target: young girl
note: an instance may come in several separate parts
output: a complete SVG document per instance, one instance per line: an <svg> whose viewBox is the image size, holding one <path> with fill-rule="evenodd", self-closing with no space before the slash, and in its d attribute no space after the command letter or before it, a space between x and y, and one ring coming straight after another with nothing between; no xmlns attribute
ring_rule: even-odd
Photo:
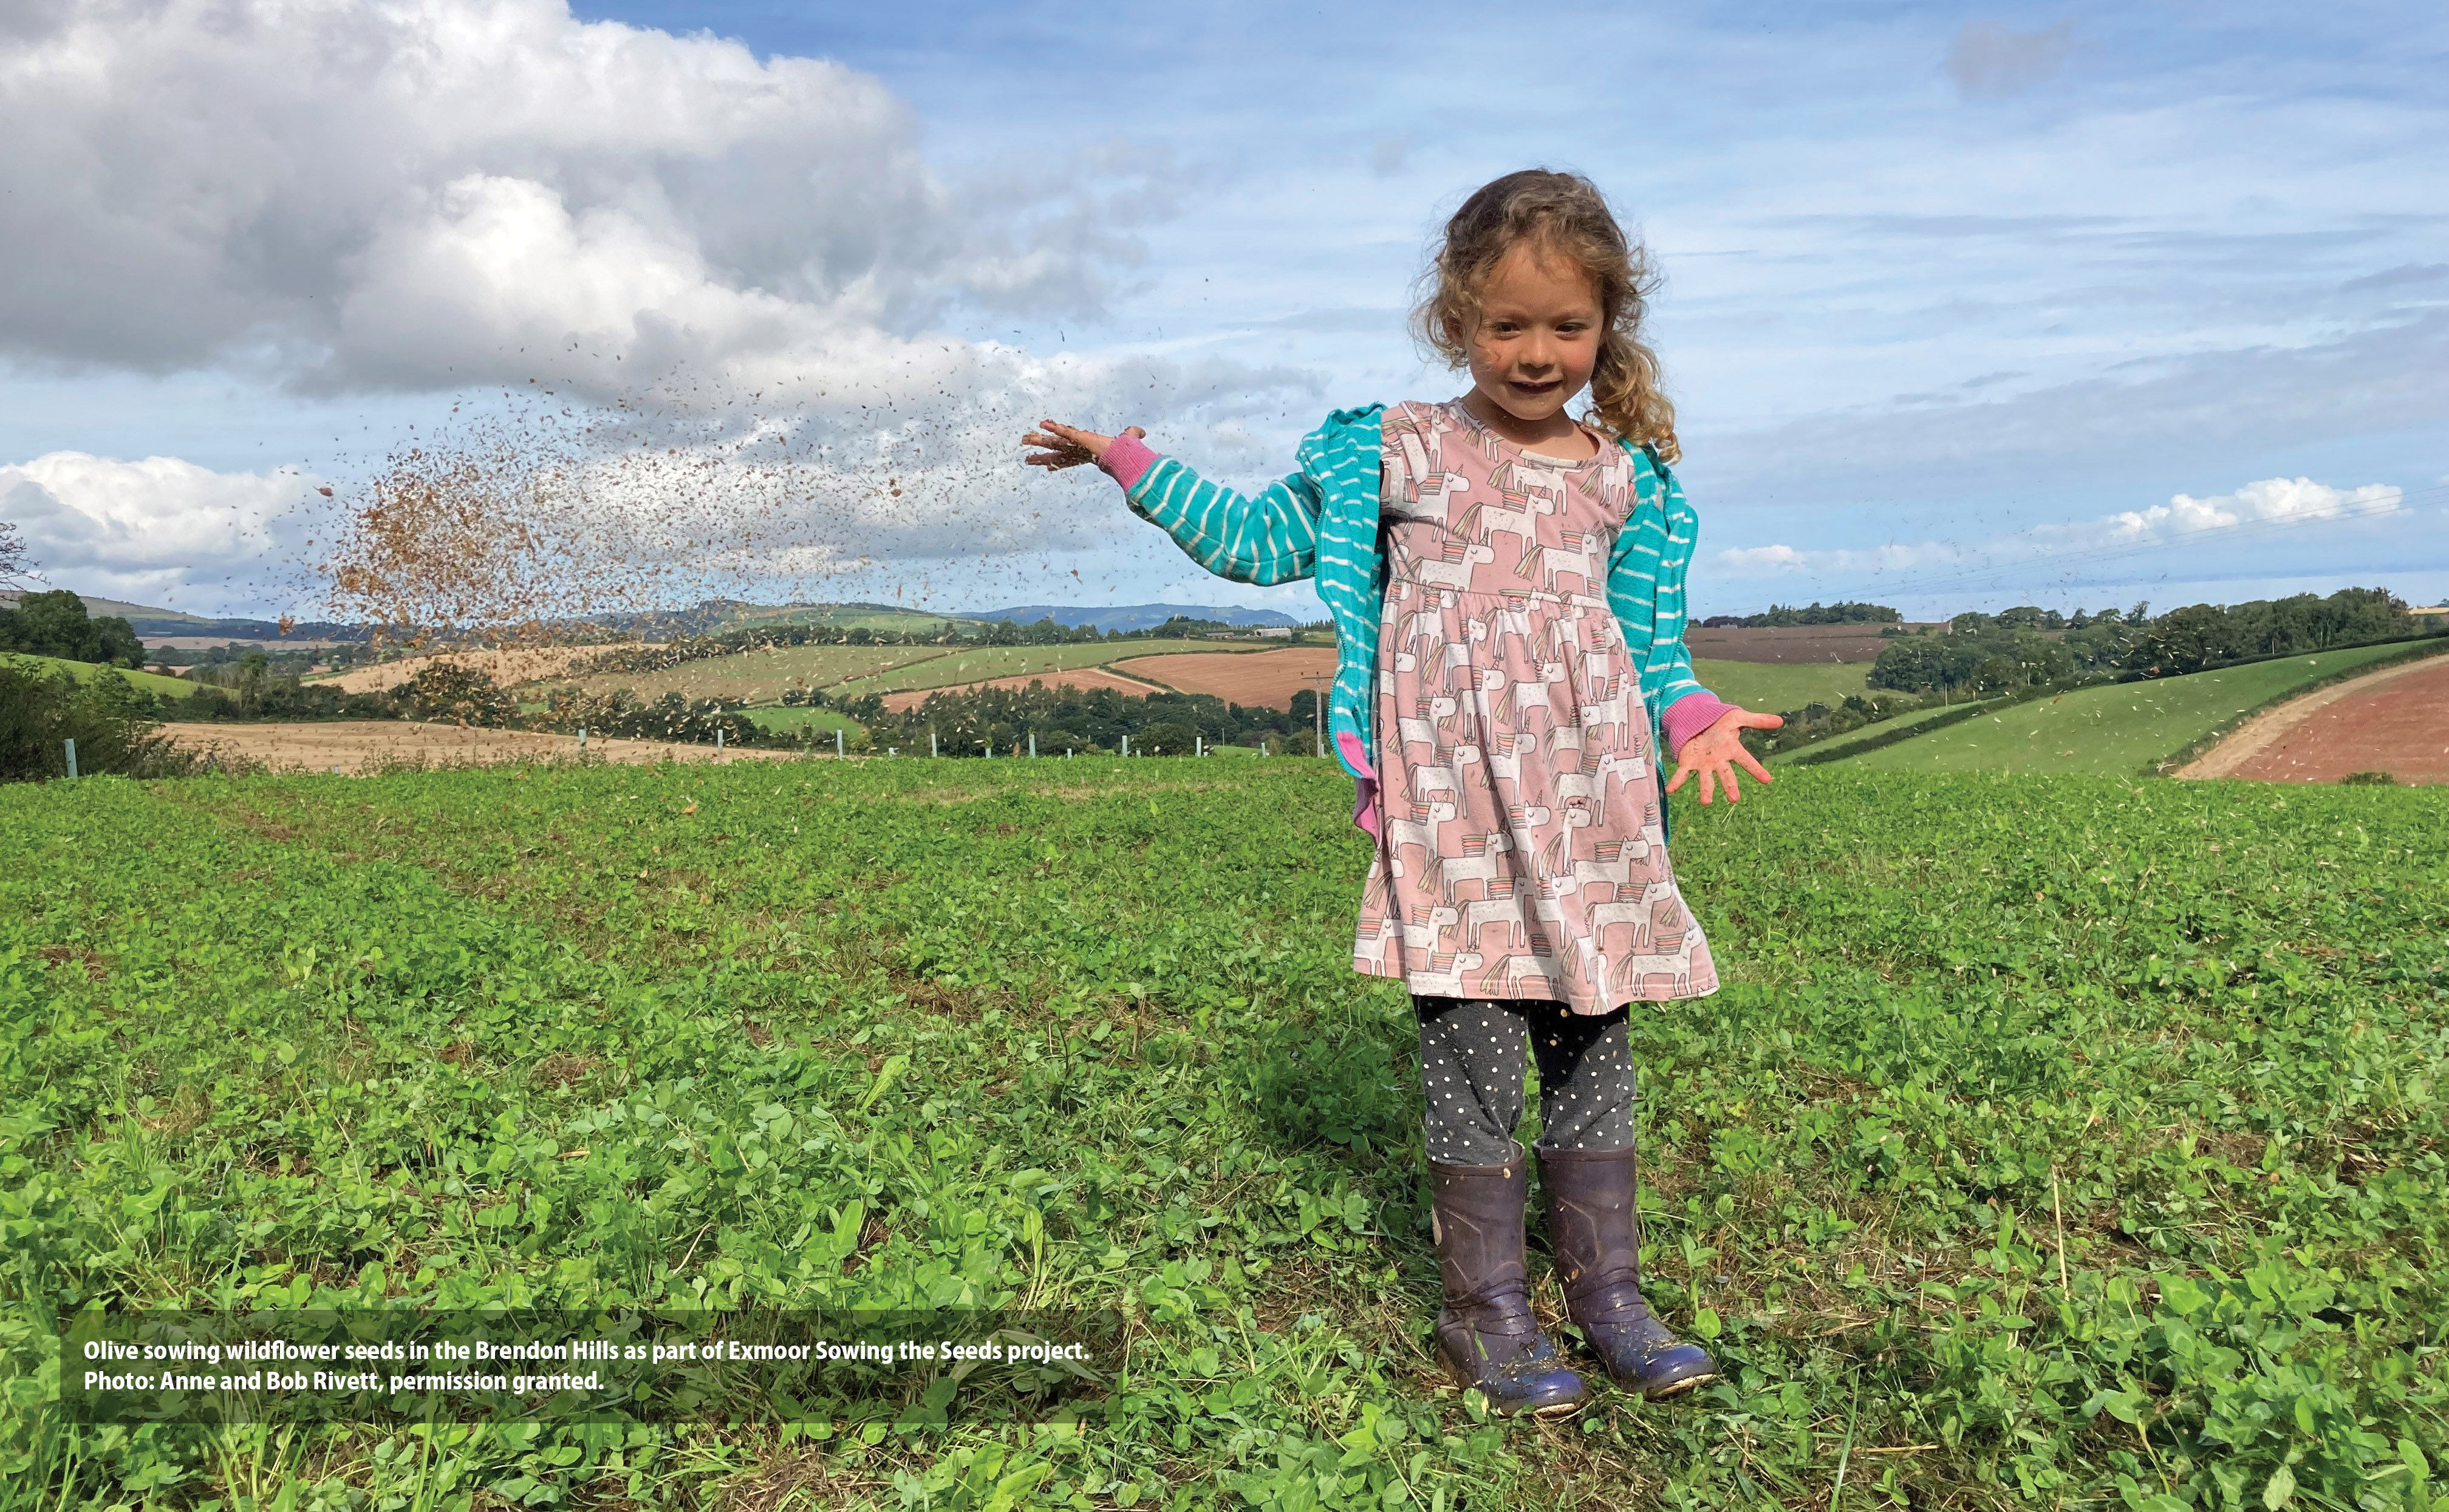
<svg viewBox="0 0 2449 1512"><path fill-rule="evenodd" d="M1628 1003L1707 996L1719 984L1703 932L1684 908L1668 858L1665 795L1698 772L1701 802L1739 798L1733 767L1770 779L1740 744L1740 730L1783 722L1723 703L1695 681L1684 645L1684 584L1696 521L1668 466L1677 455L1671 414L1640 331L1649 267L1589 181L1533 169L1502 177L1473 194L1450 220L1415 322L1419 335L1473 379L1462 399L1337 411L1300 447L1300 470L1250 499L1147 449L1136 426L1113 437L1047 421L1024 439L1031 464L1059 469L1094 461L1123 487L1128 504L1218 576L1263 584L1313 576L1338 625L1340 662L1329 703L1333 746L1359 786L1355 819L1378 843L1361 903L1355 968L1408 984L1419 1023L1436 1239L1446 1304L1435 1331L1448 1366L1501 1411L1571 1412L1585 1388L1542 1333L1531 1308L1523 1244L1528 1169L1513 1131L1522 1112L1526 1038L1540 1068L1542 1134L1536 1145L1566 1311L1615 1382L1656 1399L1714 1378L1710 1357L1671 1335L1641 1297ZM1564 411L1586 388L1591 404L1579 424ZM1680 763L1661 789L1658 751Z"/></svg>

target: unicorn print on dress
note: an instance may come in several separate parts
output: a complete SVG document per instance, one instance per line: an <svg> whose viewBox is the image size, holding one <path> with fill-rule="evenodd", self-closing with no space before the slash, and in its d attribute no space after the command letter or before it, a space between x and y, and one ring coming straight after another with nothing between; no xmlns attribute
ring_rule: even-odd
<svg viewBox="0 0 2449 1512"><path fill-rule="evenodd" d="M1583 1013L1603 1013L1629 1000L1693 996L1717 986L1707 943L1675 889L1660 822L1649 716L1624 656L1622 635L1605 597L1610 553L1635 502L1633 462L1614 445L1584 464L1538 457L1505 442L1454 405L1402 405L1383 415L1381 518L1388 575L1380 633L1394 653L1381 666L1377 751L1384 821L1356 934L1355 964L1363 972L1399 978L1417 995L1551 998Z"/></svg>

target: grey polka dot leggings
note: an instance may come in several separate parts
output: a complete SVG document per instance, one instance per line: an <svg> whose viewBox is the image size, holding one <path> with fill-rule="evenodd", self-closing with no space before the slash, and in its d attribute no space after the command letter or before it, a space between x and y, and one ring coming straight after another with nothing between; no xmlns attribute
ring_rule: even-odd
<svg viewBox="0 0 2449 1512"><path fill-rule="evenodd" d="M1525 1109L1525 1038L1538 1065L1541 1088L1541 1148L1615 1150L1632 1147L1635 1083L1624 1007L1604 1015L1576 1015L1563 1003L1415 997L1426 1103L1425 1129L1428 1158L1445 1165L1492 1165L1513 1158L1514 1131Z"/></svg>

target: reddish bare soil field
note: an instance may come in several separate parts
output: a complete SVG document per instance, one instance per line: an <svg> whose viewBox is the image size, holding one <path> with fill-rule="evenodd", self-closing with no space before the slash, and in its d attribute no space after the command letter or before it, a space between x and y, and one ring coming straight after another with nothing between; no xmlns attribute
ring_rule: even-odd
<svg viewBox="0 0 2449 1512"><path fill-rule="evenodd" d="M1338 657L1334 647L1300 647L1256 653L1187 653L1123 660L1112 664L1119 670L1142 675L1184 693L1211 695L1244 706L1287 708L1294 693L1312 686L1307 678L1334 676Z"/></svg>
<svg viewBox="0 0 2449 1512"><path fill-rule="evenodd" d="M1036 681L1051 687L1070 687L1088 690L1109 688L1131 697L1142 697L1164 690L1149 683L1125 676L1119 676L1101 666L1078 669L1042 671L955 686L908 691L885 696L883 702L888 711L900 712L919 707L927 698L939 693L959 693L993 687L1022 689Z"/></svg>
<svg viewBox="0 0 2449 1512"><path fill-rule="evenodd" d="M2369 684L2310 709L2277 732L2227 775L2260 781L2334 782L2355 771L2389 772L2402 784L2449 784L2449 659L2443 657L2401 672L2376 674Z"/></svg>
<svg viewBox="0 0 2449 1512"><path fill-rule="evenodd" d="M1879 635L1880 625L1799 626L1754 628L1687 626L1685 638L1688 652L1693 659L1776 663L1873 661L1889 642Z"/></svg>
<svg viewBox="0 0 2449 1512"><path fill-rule="evenodd" d="M627 739L590 738L582 758L575 736L397 721L375 720L240 724L170 723L162 728L182 745L277 772L341 772L351 775L400 766L448 767L509 762L599 761L647 765L662 760L695 762L796 758L797 752L732 748L718 754L711 746Z"/></svg>

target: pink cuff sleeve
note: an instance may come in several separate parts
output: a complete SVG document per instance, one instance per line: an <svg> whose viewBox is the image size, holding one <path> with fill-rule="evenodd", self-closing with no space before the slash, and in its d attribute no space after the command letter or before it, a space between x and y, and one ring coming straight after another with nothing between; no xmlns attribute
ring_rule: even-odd
<svg viewBox="0 0 2449 1512"><path fill-rule="evenodd" d="M1346 764L1356 774L1356 805L1353 823L1376 838L1380 834L1379 796L1379 783L1357 735L1349 731L1337 732L1337 746Z"/></svg>
<svg viewBox="0 0 2449 1512"><path fill-rule="evenodd" d="M1150 466L1158 459L1159 454L1148 449L1139 437L1123 434L1117 436L1098 460L1097 465L1119 484L1126 492L1132 488Z"/></svg>
<svg viewBox="0 0 2449 1512"><path fill-rule="evenodd" d="M1668 758L1673 759L1685 742L1712 724L1728 710L1737 706L1728 704L1705 692L1687 695L1669 706L1660 717Z"/></svg>

